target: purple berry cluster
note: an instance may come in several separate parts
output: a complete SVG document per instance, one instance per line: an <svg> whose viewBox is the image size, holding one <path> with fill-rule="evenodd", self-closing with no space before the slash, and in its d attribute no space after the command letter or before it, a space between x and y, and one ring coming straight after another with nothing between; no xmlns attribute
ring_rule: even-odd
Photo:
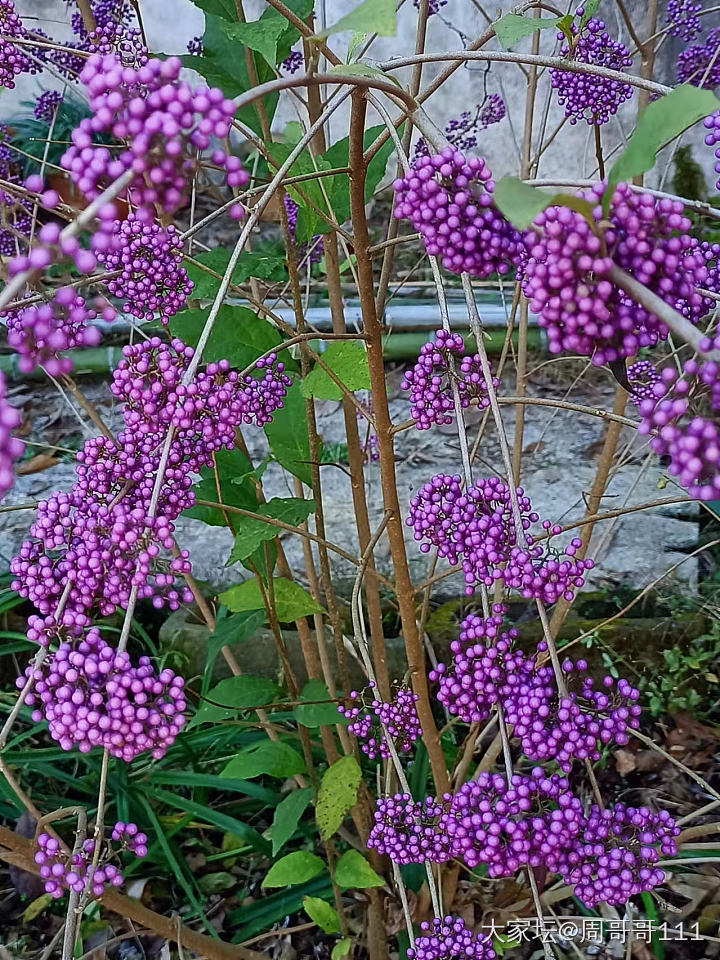
<svg viewBox="0 0 720 960"><path fill-rule="evenodd" d="M50 124L55 116L57 110L63 102L63 96L61 92L56 90L48 90L39 95L36 101L34 109L34 115L37 120Z"/></svg>
<svg viewBox="0 0 720 960"><path fill-rule="evenodd" d="M394 796L378 799L374 816L374 824L367 842L369 849L376 849L379 854L388 856L394 863L403 864L432 862L437 863L447 862L452 856L450 838L444 825L446 814L445 807L431 796L422 801L414 801L409 794L398 794Z"/></svg>
<svg viewBox="0 0 720 960"><path fill-rule="evenodd" d="M415 946L407 951L408 960L452 960L457 957L466 960L494 960L496 954L489 936L475 933L468 929L462 919L447 916L442 919L436 917L430 922L426 921L421 924L419 936L415 938Z"/></svg>
<svg viewBox="0 0 720 960"><path fill-rule="evenodd" d="M12 257L24 249L32 231L32 205L26 196L0 188L0 256ZM8 144L8 132L6 124L0 124L0 179L20 187L22 183L21 169L17 152Z"/></svg>
<svg viewBox="0 0 720 960"><path fill-rule="evenodd" d="M482 157L466 158L462 152L447 146L440 154L418 157L407 174L394 182L395 200L394 216L398 219L409 219L422 238L428 254L438 257L446 269L457 274L466 272L482 280L496 273L504 275L520 264L523 258L523 246L521 236L509 222L503 218L493 203L494 183L490 169Z"/></svg>
<svg viewBox="0 0 720 960"><path fill-rule="evenodd" d="M720 84L720 56L718 56L718 46L720 46L720 28L714 28L708 35L704 43L690 45L678 55L677 72L678 84L687 83L706 89L713 90Z"/></svg>
<svg viewBox="0 0 720 960"><path fill-rule="evenodd" d="M500 95L493 93L485 98L483 102L476 107L474 111L463 111L458 118L451 119L445 127L445 136L451 146L464 153L476 147L478 130L484 130L491 125L500 122L506 115L505 103ZM416 142L414 150L414 157L429 156L429 151L426 141L421 137Z"/></svg>
<svg viewBox="0 0 720 960"><path fill-rule="evenodd" d="M441 8L447 4L447 0L429 0L428 5L428 17L437 14ZM413 0L415 8L419 10L421 5L421 0Z"/></svg>
<svg viewBox="0 0 720 960"><path fill-rule="evenodd" d="M32 62L20 46L12 42L12 38L21 38L25 36L25 30L15 8L13 0L0 0L0 65L0 87L11 89L15 87L15 78L22 73L32 73L37 72Z"/></svg>
<svg viewBox="0 0 720 960"><path fill-rule="evenodd" d="M37 839L38 850L33 858L40 868L40 875L44 882L45 891L55 899L61 898L68 889L82 894L88 886L95 849L95 839L85 840L79 852L74 854L66 852L57 838L43 832ZM124 883L124 877L119 868L107 861L114 852L108 843L104 843L98 865L92 873L91 894L96 897L101 897L108 886L119 887ZM139 858L147 856L147 836L139 831L136 824L117 822L113 830L111 839Z"/></svg>
<svg viewBox="0 0 720 960"><path fill-rule="evenodd" d="M147 47L143 44L141 31L136 28L129 28L117 23L108 23L94 30L89 37L90 42L89 49L100 56L111 55L117 56L124 66L138 68L148 63L149 53Z"/></svg>
<svg viewBox="0 0 720 960"><path fill-rule="evenodd" d="M97 265L97 258L93 252L83 247L76 236L62 236L60 226L54 222L48 222L42 226L36 235L37 241L34 247L25 254L21 253L14 257L8 265L8 273L11 278L27 270L36 271L43 271L53 264L62 263L66 258L71 260L78 272L85 275L93 272ZM58 197L54 190L42 191L40 198L43 205L50 206L57 203ZM27 187L39 193L42 188L42 180L37 176L37 186L33 176L26 181ZM108 205L107 214L114 213L113 205Z"/></svg>
<svg viewBox="0 0 720 960"><path fill-rule="evenodd" d="M181 60L174 57L163 61L152 59L137 69L125 65L113 54L94 54L87 61L80 77L87 90L92 117L83 119L72 135L73 143L60 161L80 191L89 198L95 198L111 183L127 171L133 170L134 176L128 194L135 205L151 208L156 204L169 213L176 211L187 198L188 184L197 168L197 152L209 148L213 136L221 139L229 136L236 105L217 88L199 87L195 89L179 79ZM224 167L227 182L230 187L243 187L250 178L238 159L219 150L213 152L213 163ZM118 152L96 143L94 136L107 133L119 141L127 141L127 148Z"/></svg>
<svg viewBox="0 0 720 960"><path fill-rule="evenodd" d="M631 897L649 891L665 881L665 872L657 866L661 853L665 858L677 855L676 837L681 831L667 811L653 812L646 807L635 808L616 803L614 807L603 810L593 805L583 823L581 835L564 851L560 860L559 869L565 883L575 886L575 893L586 906L593 907L602 902L618 905L626 903Z"/></svg>
<svg viewBox="0 0 720 960"><path fill-rule="evenodd" d="M623 745L628 742L628 729L638 729L641 709L637 703L640 692L623 679L616 682L610 675L603 678L601 689L596 689L594 680L587 672L587 663L581 659L575 664L569 659L562 664L567 690L567 695L560 695L553 669L548 666L518 674L503 700L506 721L513 730L513 736L520 738L524 754L531 759L541 762L555 761L564 772L570 772L574 760L597 760L601 758L601 749L611 744Z"/></svg>
<svg viewBox="0 0 720 960"><path fill-rule="evenodd" d="M705 137L705 144L711 147L716 147L715 152L716 161L715 166L715 171L720 175L720 111L717 111L704 119L704 127L709 131ZM716 188L720 191L720 177L716 184Z"/></svg>
<svg viewBox="0 0 720 960"><path fill-rule="evenodd" d="M294 74L304 66L304 53L300 50L291 50L291 51L288 57L281 62L281 69L290 74Z"/></svg>
<svg viewBox="0 0 720 960"><path fill-rule="evenodd" d="M469 723L481 722L489 717L493 707L506 697L518 678L530 674L535 664L513 648L518 635L516 629L502 630L506 607L497 603L488 619L471 613L461 624L459 638L449 645L454 658L449 666L441 662L429 674L430 681L439 685L437 697L450 713Z"/></svg>
<svg viewBox="0 0 720 960"><path fill-rule="evenodd" d="M320 263L324 255L324 240L322 235L316 235L311 238L310 243L304 242L297 249L297 259L298 267L309 269L314 265ZM288 220L288 227L294 243L295 241L299 208L297 203L286 193L283 198Z"/></svg>
<svg viewBox="0 0 720 960"><path fill-rule="evenodd" d="M204 43L202 34L191 38L187 44L187 50L190 55L200 57L204 55Z"/></svg>
<svg viewBox="0 0 720 960"><path fill-rule="evenodd" d="M627 370L628 380L632 387L632 391L630 398L633 403L638 404L644 399L652 398L654 385L659 382L661 378L654 364L648 360L640 360L630 366Z"/></svg>
<svg viewBox="0 0 720 960"><path fill-rule="evenodd" d="M576 537L567 545L562 556L547 542L545 547L526 532L524 545L518 544L511 509L511 490L500 478L480 479L463 492L460 475L437 474L411 500L407 525L413 527L415 540L420 542L420 551L427 554L435 545L438 557L447 559L452 565L461 564L465 579L467 595L472 595L480 582L489 587L501 579L508 589L519 590L526 598L539 598L552 605L562 596L570 600L583 584L585 572L593 567L593 561L575 557L581 543ZM518 487L517 494L524 532L540 519L522 489ZM545 520L542 526L553 535L562 531Z"/></svg>
<svg viewBox="0 0 720 960"><path fill-rule="evenodd" d="M676 37L680 37L687 42L693 41L699 34L702 28L701 20L698 15L702 9L702 0L668 0L666 11L666 23L670 25L670 34Z"/></svg>
<svg viewBox="0 0 720 960"><path fill-rule="evenodd" d="M83 638L73 643L64 642L39 666L28 665L24 678L18 678L17 687L22 690L31 678L35 685L25 699L28 705L37 707L33 712L34 722L48 721L50 736L67 752L75 747L85 754L95 747L107 749L110 755L128 762L148 750L155 759L160 759L175 740L185 721L186 704L183 679L167 668L157 675L148 657L141 657L134 667L127 652L118 652L102 638L97 628L91 628Z"/></svg>
<svg viewBox="0 0 720 960"><path fill-rule="evenodd" d="M563 850L581 834L583 826L582 803L571 793L567 780L557 774L548 776L542 768L536 767L529 776L514 774L509 785L504 776L482 772L476 780L465 783L452 798L442 826L450 837L452 852L472 869L482 863L487 865L490 878L511 876L524 866L546 866L555 872Z"/></svg>
<svg viewBox="0 0 720 960"><path fill-rule="evenodd" d="M497 123L504 119L506 115L506 107L503 99L498 93L493 93L488 96L479 109L478 121L481 129L484 130L488 127Z"/></svg>
<svg viewBox="0 0 720 960"><path fill-rule="evenodd" d="M607 278L614 263L696 323L708 310L708 300L695 290L707 279L708 273L704 257L689 234L690 224L681 202L632 191L628 185L620 183L613 196L606 229L601 235L596 225L604 218L600 203L605 187L601 184L581 196L594 206L594 224L568 207L550 207L537 216L525 239L529 257L524 269L523 289L540 323L547 331L551 353L566 351L592 357L594 364L601 365L635 355L643 347L651 346L668 336L668 330L658 317L626 295Z"/></svg>
<svg viewBox="0 0 720 960"><path fill-rule="evenodd" d="M182 242L174 225L163 228L152 219L145 210L140 210L115 223L113 241L106 250L98 251L98 260L112 273L119 272L119 276L111 278L108 282L109 291L123 300L123 309L140 319L152 320L158 313L163 323L184 308L194 286L182 264Z"/></svg>
<svg viewBox="0 0 720 960"><path fill-rule="evenodd" d="M4 374L0 371L0 500L11 489L14 483L14 461L22 457L25 449L25 444L12 434L21 423L21 413L7 401L7 388Z"/></svg>
<svg viewBox="0 0 720 960"><path fill-rule="evenodd" d="M411 751L414 743L422 736L422 730L415 705L419 699L417 695L405 688L399 688L391 702L384 702L375 697L369 705L364 704L362 694L357 691L351 691L350 700L361 705L352 707L339 706L338 711L352 722L348 726L348 731L358 738L362 752L372 759L378 757L389 758L391 754L388 744L388 736L399 754Z"/></svg>
<svg viewBox="0 0 720 960"><path fill-rule="evenodd" d="M9 345L20 354L19 367L24 372L30 372L40 365L52 376L70 372L73 365L72 358L61 355L61 351L82 347L96 346L101 341L101 332L90 324L98 315L97 311L90 309L83 298L71 286L58 289L51 301L43 303L33 304L3 314L7 327ZM115 319L117 313L108 305L101 312L103 319L109 322Z"/></svg>
<svg viewBox="0 0 720 960"><path fill-rule="evenodd" d="M464 340L461 335L441 329L435 333L435 338L422 346L418 360L413 369L406 373L401 385L402 389L410 391L411 412L418 430L429 430L434 424L447 425L453 422L454 407L452 381L456 383L461 406L467 409L473 402L482 410L489 406L487 387L478 354L466 357ZM495 388L499 387L499 382L495 377L493 383Z"/></svg>
<svg viewBox="0 0 720 960"><path fill-rule="evenodd" d="M552 68L550 72L552 86L558 95L558 100L571 124L575 124L582 120L592 125L606 124L623 103L631 99L633 94L633 87L626 83L593 75ZM604 21L591 17L581 30L578 24L572 24L573 41L572 46L565 42L560 51L560 56L579 62L625 72L632 64L632 58L626 46L619 41L613 40L606 31ZM584 9L579 7L575 15L582 17ZM558 32L558 40L566 39L564 33Z"/></svg>

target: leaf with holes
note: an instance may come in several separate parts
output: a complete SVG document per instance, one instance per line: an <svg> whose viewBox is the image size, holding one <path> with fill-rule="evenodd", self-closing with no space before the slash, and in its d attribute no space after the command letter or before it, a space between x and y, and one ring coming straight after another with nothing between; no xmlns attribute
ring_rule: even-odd
<svg viewBox="0 0 720 960"><path fill-rule="evenodd" d="M360 767L354 757L346 756L333 763L324 774L318 792L316 807L316 819L322 840L327 840L338 830L347 814L357 801L357 795L362 776Z"/></svg>

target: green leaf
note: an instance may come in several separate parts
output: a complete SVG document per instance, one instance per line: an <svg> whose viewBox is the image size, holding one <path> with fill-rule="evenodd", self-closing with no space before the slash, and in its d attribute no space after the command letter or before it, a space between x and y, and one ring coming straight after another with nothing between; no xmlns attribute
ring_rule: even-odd
<svg viewBox="0 0 720 960"><path fill-rule="evenodd" d="M274 67L278 61L277 56L278 43L286 31L287 22L279 16L274 18L262 18L256 21L242 23L236 22L224 26L224 31L228 38L258 53L263 57L270 67Z"/></svg>
<svg viewBox="0 0 720 960"><path fill-rule="evenodd" d="M366 351L362 345L355 341L338 341L331 344L321 356L324 362L350 391L370 389L371 385ZM340 400L343 394L340 388L325 370L317 364L302 383L301 392L305 398L313 396L323 399Z"/></svg>
<svg viewBox="0 0 720 960"><path fill-rule="evenodd" d="M194 486L196 499L233 506L252 511L258 507L257 490L250 476L252 465L245 455L237 449L229 450L223 449L214 453L216 469L204 468L200 471L201 481ZM228 517L233 521L233 515L222 511L218 508L196 505L184 512L184 515L201 520L211 526L226 526ZM239 478L245 478L240 482L234 482Z"/></svg>
<svg viewBox="0 0 720 960"><path fill-rule="evenodd" d="M392 139L388 139L372 158L368 166L365 187L365 200L369 202L386 171L388 161L394 149ZM330 198L337 223L342 223L349 219L351 210L349 174L338 175L333 178L333 191ZM349 136L333 144L323 156L332 170L349 166ZM366 152L386 130L385 125L377 125L366 130L363 137L363 147ZM398 132L402 137L402 127Z"/></svg>
<svg viewBox="0 0 720 960"><path fill-rule="evenodd" d="M362 889L384 885L384 881L373 869L365 858L357 851L352 849L345 852L337 862L335 870L335 881L342 888L347 889L351 888Z"/></svg>
<svg viewBox="0 0 720 960"><path fill-rule="evenodd" d="M228 872L221 871L218 872L206 874L198 878L198 885L202 892L206 894L218 893L235 888L238 884L238 879Z"/></svg>
<svg viewBox="0 0 720 960"><path fill-rule="evenodd" d="M303 900L303 908L313 922L317 924L326 934L335 934L341 931L339 916L336 910L329 904L325 901L319 898L306 896Z"/></svg>
<svg viewBox="0 0 720 960"><path fill-rule="evenodd" d="M603 209L607 215L616 185L648 171L654 166L657 152L699 120L711 114L720 107L720 102L711 91L698 88L689 84L683 84L658 100L651 103L644 109L624 150L611 169L608 180L608 187L603 198Z"/></svg>
<svg viewBox="0 0 720 960"><path fill-rule="evenodd" d="M272 540L282 532L281 528L257 519L238 515L234 520L236 535L235 543L227 565L244 560L252 555L263 542ZM297 525L304 521L317 508L314 500L299 498L274 498L265 504L260 504L254 512L270 519L280 520L288 524Z"/></svg>
<svg viewBox="0 0 720 960"><path fill-rule="evenodd" d="M332 210L327 201L332 197L334 177L322 177L322 186L318 179L308 179L296 185L288 185L288 192L292 198L300 207L295 233L296 243L308 242L316 233L327 233L332 229L331 225L316 213L313 206L332 218ZM322 156L318 157L306 150L295 159L288 171L288 176L304 176L331 169L329 164ZM295 145L288 141L283 143L272 143L270 147L274 162L279 165L283 164L290 155Z"/></svg>
<svg viewBox="0 0 720 960"><path fill-rule="evenodd" d="M252 278L267 280L284 280L286 276L286 262L283 256L269 250L243 251L231 276L232 283L239 285ZM185 265L189 278L194 282L193 297L199 299L213 299L219 290L220 279L211 275L192 263L186 261ZM216 248L211 250L194 255L193 259L203 264L220 276L224 275L230 261L231 251L225 248Z"/></svg>
<svg viewBox="0 0 720 960"><path fill-rule="evenodd" d="M537 215L550 206L560 205L569 207L584 216L593 228L595 227L594 205L580 197L565 193L551 194L545 193L513 177L504 177L497 183L494 198L496 204L505 217L519 229L525 229L530 226Z"/></svg>
<svg viewBox="0 0 720 960"><path fill-rule="evenodd" d="M265 739L243 749L227 764L220 774L221 778L252 779L263 774L282 779L305 772L305 763L300 754L284 742Z"/></svg>
<svg viewBox="0 0 720 960"><path fill-rule="evenodd" d="M380 36L395 36L397 31L397 25L396 4L395 0L365 0L361 4L334 24L314 36L318 39L324 39L336 33L344 31L365 31L374 33Z"/></svg>
<svg viewBox="0 0 720 960"><path fill-rule="evenodd" d="M233 718L239 710L246 710L256 706L261 707L277 701L281 693L280 688L268 679L246 675L226 678L211 689L207 696L213 703L203 702L193 719L193 724L211 723Z"/></svg>
<svg viewBox="0 0 720 960"><path fill-rule="evenodd" d="M204 696L210 684L214 663L223 646L232 646L245 642L250 639L265 622L265 609L254 611L243 612L230 616L225 616L217 618L215 630L208 640L206 663L203 678L202 692Z"/></svg>
<svg viewBox="0 0 720 960"><path fill-rule="evenodd" d="M194 5L207 13L221 17L232 22L237 22L237 8L234 0L192 0Z"/></svg>
<svg viewBox="0 0 720 960"><path fill-rule="evenodd" d="M312 482L310 463L310 446L306 407L299 382L295 381L288 391L283 407L274 413L272 422L264 426L271 452L277 461L287 470L311 487Z"/></svg>
<svg viewBox="0 0 720 960"><path fill-rule="evenodd" d="M302 617L324 612L323 608L296 582L281 578L275 578L273 582L275 597L275 607L278 620L282 623L290 623ZM257 580L249 580L231 587L218 598L233 612L265 608Z"/></svg>
<svg viewBox="0 0 720 960"><path fill-rule="evenodd" d="M293 790L276 807L272 825L266 832L266 837L272 841L272 854L274 858L280 850L292 837L304 812L312 799L315 790L311 787Z"/></svg>
<svg viewBox="0 0 720 960"><path fill-rule="evenodd" d="M352 939L347 937L338 941L333 947L331 953L331 960L342 960L349 955L352 948Z"/></svg>
<svg viewBox="0 0 720 960"><path fill-rule="evenodd" d="M304 726L311 728L341 724L345 725L350 722L338 712L336 703L332 702L325 703L312 703L305 705L298 705L295 712L297 720ZM311 679L305 684L300 695L300 700L316 701L331 700L330 694L324 682L318 679Z"/></svg>
<svg viewBox="0 0 720 960"><path fill-rule="evenodd" d="M236 818L190 799L183 796L178 792L172 792L155 788L150 788L151 795L172 809L177 809L192 814L194 819L204 821L213 825L223 832L230 832L264 855L269 853L270 846L264 838L252 827Z"/></svg>
<svg viewBox="0 0 720 960"><path fill-rule="evenodd" d="M347 53L347 59L348 65L353 59L354 55L359 48L363 45L370 35L367 31L355 31L349 41Z"/></svg>
<svg viewBox="0 0 720 960"><path fill-rule="evenodd" d="M326 865L321 858L307 851L296 851L285 856L273 865L262 883L263 888L291 886L303 883L317 876L326 869Z"/></svg>
<svg viewBox="0 0 720 960"><path fill-rule="evenodd" d="M263 354L282 343L283 339L275 327L249 309L241 306L223 305L219 311L210 337L203 353L203 361L216 362L225 359L234 367L242 370ZM171 322L171 332L189 346L196 346L206 322L210 308L202 309L188 309L176 315ZM290 368L297 368L289 353L282 361L289 360Z"/></svg>
<svg viewBox="0 0 720 960"><path fill-rule="evenodd" d="M331 765L324 774L319 788L316 806L316 819L322 840L327 840L338 830L347 814L357 801L357 794L362 775L360 767L354 757L348 756L340 759Z"/></svg>
<svg viewBox="0 0 720 960"><path fill-rule="evenodd" d="M581 32L589 20L594 16L598 9L600 4L600 0L588 0L588 2L583 3L584 12L578 24L578 32Z"/></svg>
<svg viewBox="0 0 720 960"><path fill-rule="evenodd" d="M381 70L380 69L362 61L358 61L354 63L338 64L330 68L327 72L347 76L355 76L364 77L372 79L380 79L386 82L389 80L400 87L400 84L396 77Z"/></svg>
<svg viewBox="0 0 720 960"><path fill-rule="evenodd" d="M562 29L567 34L573 18L569 16L550 18L539 18L522 16L512 13L507 13L494 24L495 33L502 48L508 50L519 43L524 38L531 35L537 30L556 28Z"/></svg>

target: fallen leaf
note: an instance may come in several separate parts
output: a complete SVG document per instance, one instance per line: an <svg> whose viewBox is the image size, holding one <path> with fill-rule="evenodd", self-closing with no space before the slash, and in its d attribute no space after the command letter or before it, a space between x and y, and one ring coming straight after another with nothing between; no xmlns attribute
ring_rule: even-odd
<svg viewBox="0 0 720 960"><path fill-rule="evenodd" d="M618 749L614 754L616 770L621 777L625 777L637 769L636 759L634 754L628 750Z"/></svg>
<svg viewBox="0 0 720 960"><path fill-rule="evenodd" d="M28 475L41 472L54 466L59 463L59 459L47 454L38 454L19 465L16 471L17 475Z"/></svg>

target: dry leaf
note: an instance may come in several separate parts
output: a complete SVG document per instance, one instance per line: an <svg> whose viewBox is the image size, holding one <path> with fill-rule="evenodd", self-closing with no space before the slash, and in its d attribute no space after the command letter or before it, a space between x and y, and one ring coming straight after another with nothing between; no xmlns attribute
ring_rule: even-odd
<svg viewBox="0 0 720 960"><path fill-rule="evenodd" d="M59 463L59 459L47 454L38 454L19 465L16 471L17 475L28 475L41 472L54 466Z"/></svg>
<svg viewBox="0 0 720 960"><path fill-rule="evenodd" d="M637 769L636 759L634 754L628 750L618 749L614 754L616 770L621 777L625 777Z"/></svg>

